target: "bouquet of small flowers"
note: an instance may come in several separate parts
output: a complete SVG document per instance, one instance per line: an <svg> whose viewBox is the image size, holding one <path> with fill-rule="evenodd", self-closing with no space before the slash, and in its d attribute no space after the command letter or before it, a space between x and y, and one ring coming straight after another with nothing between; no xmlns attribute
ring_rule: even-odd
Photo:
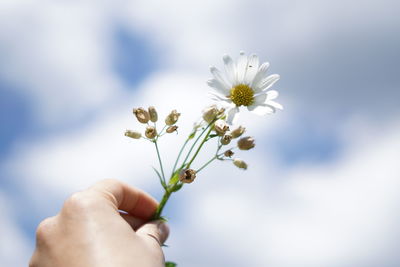
<svg viewBox="0 0 400 267"><path fill-rule="evenodd" d="M282 109L281 105L273 100L278 97L278 92L270 89L275 82L279 80L279 74L266 75L270 63L266 62L260 65L258 56L253 54L248 56L241 51L239 57L235 63L230 56L226 55L223 58L225 70L225 75L215 67L209 67L213 78L207 82L210 87L214 89L210 94L215 103L205 108L202 112L202 119L195 124L191 132L187 135L172 167L171 173L167 175L161 157L158 142L162 136L177 132L178 127L177 123L181 114L176 110L172 110L164 119L162 128L158 128L159 117L155 107L143 108L134 108L133 113L138 121L145 125L144 135L138 131L126 130L125 136L135 139L144 139L154 144L158 159L159 169L154 169L164 190L163 196L156 211L153 216L154 220L165 220L162 212L171 195L181 190L184 185L192 183L201 171L215 161L230 161L238 168L246 170L248 166L246 162L234 156L237 150L249 150L255 147L255 139L250 136L243 136L246 127L235 125L240 109L245 107L249 111L258 115L272 114L278 109ZM214 142L215 151L207 162L199 164L196 159L206 142ZM167 262L165 266L176 266L175 262Z"/></svg>

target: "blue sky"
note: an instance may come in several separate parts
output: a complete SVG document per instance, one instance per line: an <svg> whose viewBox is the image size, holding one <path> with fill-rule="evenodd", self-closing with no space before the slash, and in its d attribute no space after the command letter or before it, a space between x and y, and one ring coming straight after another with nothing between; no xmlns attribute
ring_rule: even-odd
<svg viewBox="0 0 400 267"><path fill-rule="evenodd" d="M42 1L38 6L35 2L5 1L0 4L0 204L1 223L0 266L24 266L33 249L35 227L41 220L56 213L67 196L103 178L117 178L144 189L159 197L160 189L150 167L155 162L153 157L138 158L137 151L150 151L150 146L130 142L122 134L126 128L138 127L131 115L131 107L155 105L164 113L175 107L183 111L182 122L188 128L208 101L206 96L209 65L222 66L221 56L226 52L235 57L240 50L257 53L262 60L271 62L270 73L280 73L281 79L274 88L280 92L278 100L286 108L282 112L262 118L244 114L240 120L257 139L257 149L247 156L251 169L243 174L228 164L216 165L204 172L204 178L175 198L168 209L172 232L166 257L176 259L183 266L218 266L225 264L242 267L244 261L252 266L394 266L400 263L398 255L392 252L398 242L393 236L400 235L400 227L386 222L399 222L397 191L400 175L396 160L399 156L399 100L400 21L395 11L400 7L395 1L251 1L185 2L176 0L167 4L154 1L116 2L92 5L88 3ZM242 218L251 218L253 229L261 229L258 236L242 230L248 222ZM183 255L180 248L189 243L194 246L193 252ZM163 151L174 151L173 143L181 140L163 143ZM231 177L229 184L216 177ZM233 214L238 219L233 222L226 219Z"/></svg>

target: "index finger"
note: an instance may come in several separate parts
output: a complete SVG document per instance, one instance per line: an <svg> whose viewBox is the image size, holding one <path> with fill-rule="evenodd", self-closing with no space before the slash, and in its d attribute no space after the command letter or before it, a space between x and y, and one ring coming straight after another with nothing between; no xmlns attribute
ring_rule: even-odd
<svg viewBox="0 0 400 267"><path fill-rule="evenodd" d="M117 180L112 179L108 179L99 182L92 186L89 190L100 192L117 210L122 210L130 214L135 217L147 220L150 219L156 210L158 203L155 199L145 192L139 189L130 186Z"/></svg>

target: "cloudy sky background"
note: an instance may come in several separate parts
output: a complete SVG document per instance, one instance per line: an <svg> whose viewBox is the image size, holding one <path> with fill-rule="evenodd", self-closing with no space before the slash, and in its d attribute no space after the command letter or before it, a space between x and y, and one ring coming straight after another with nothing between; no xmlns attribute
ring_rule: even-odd
<svg viewBox="0 0 400 267"><path fill-rule="evenodd" d="M250 169L244 172L225 162L216 164L204 171L195 182L174 197L166 211L170 218L171 234L166 251L167 258L187 267L208 266L326 266L330 267L365 266L399 266L400 209L400 71L400 22L398 1L209 1L108 1L65 1L1 0L0 9L0 266L26 266L34 247L35 228L40 221L57 213L67 196L104 178L116 178L144 189L159 199L161 189L151 168L156 162L152 144L130 140L122 135L126 128L141 129L131 114L132 107L154 105L164 114L174 108L182 112L180 125L182 135L163 137L160 149L170 163L185 132L199 116L202 108L210 102L206 96L209 64L222 67L221 56L226 53L236 56L240 50L257 53L262 60L271 62L270 73L279 73L282 79L274 86L280 93L279 102L285 106L284 111L262 118L243 113L239 120L257 140L256 149L239 155L249 161Z"/></svg>

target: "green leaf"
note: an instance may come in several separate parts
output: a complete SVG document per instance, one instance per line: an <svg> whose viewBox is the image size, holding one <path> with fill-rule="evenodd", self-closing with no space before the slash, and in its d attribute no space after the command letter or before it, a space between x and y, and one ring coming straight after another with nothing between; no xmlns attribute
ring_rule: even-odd
<svg viewBox="0 0 400 267"><path fill-rule="evenodd" d="M180 170L178 169L171 178L172 179L170 179L168 184L171 185L175 185L179 180L179 172Z"/></svg>
<svg viewBox="0 0 400 267"><path fill-rule="evenodd" d="M165 190L167 186L164 180L161 175L156 168L152 166L153 169L156 173L159 178L160 182L164 189L165 187Z"/></svg>
<svg viewBox="0 0 400 267"><path fill-rule="evenodd" d="M188 140L193 139L195 137L196 133L196 131L192 132L188 137Z"/></svg>
<svg viewBox="0 0 400 267"><path fill-rule="evenodd" d="M182 188L183 184L184 183L179 183L175 185L171 190L172 192L176 192L180 190Z"/></svg>
<svg viewBox="0 0 400 267"><path fill-rule="evenodd" d="M165 262L165 267L173 267L177 266L177 264L173 262Z"/></svg>

